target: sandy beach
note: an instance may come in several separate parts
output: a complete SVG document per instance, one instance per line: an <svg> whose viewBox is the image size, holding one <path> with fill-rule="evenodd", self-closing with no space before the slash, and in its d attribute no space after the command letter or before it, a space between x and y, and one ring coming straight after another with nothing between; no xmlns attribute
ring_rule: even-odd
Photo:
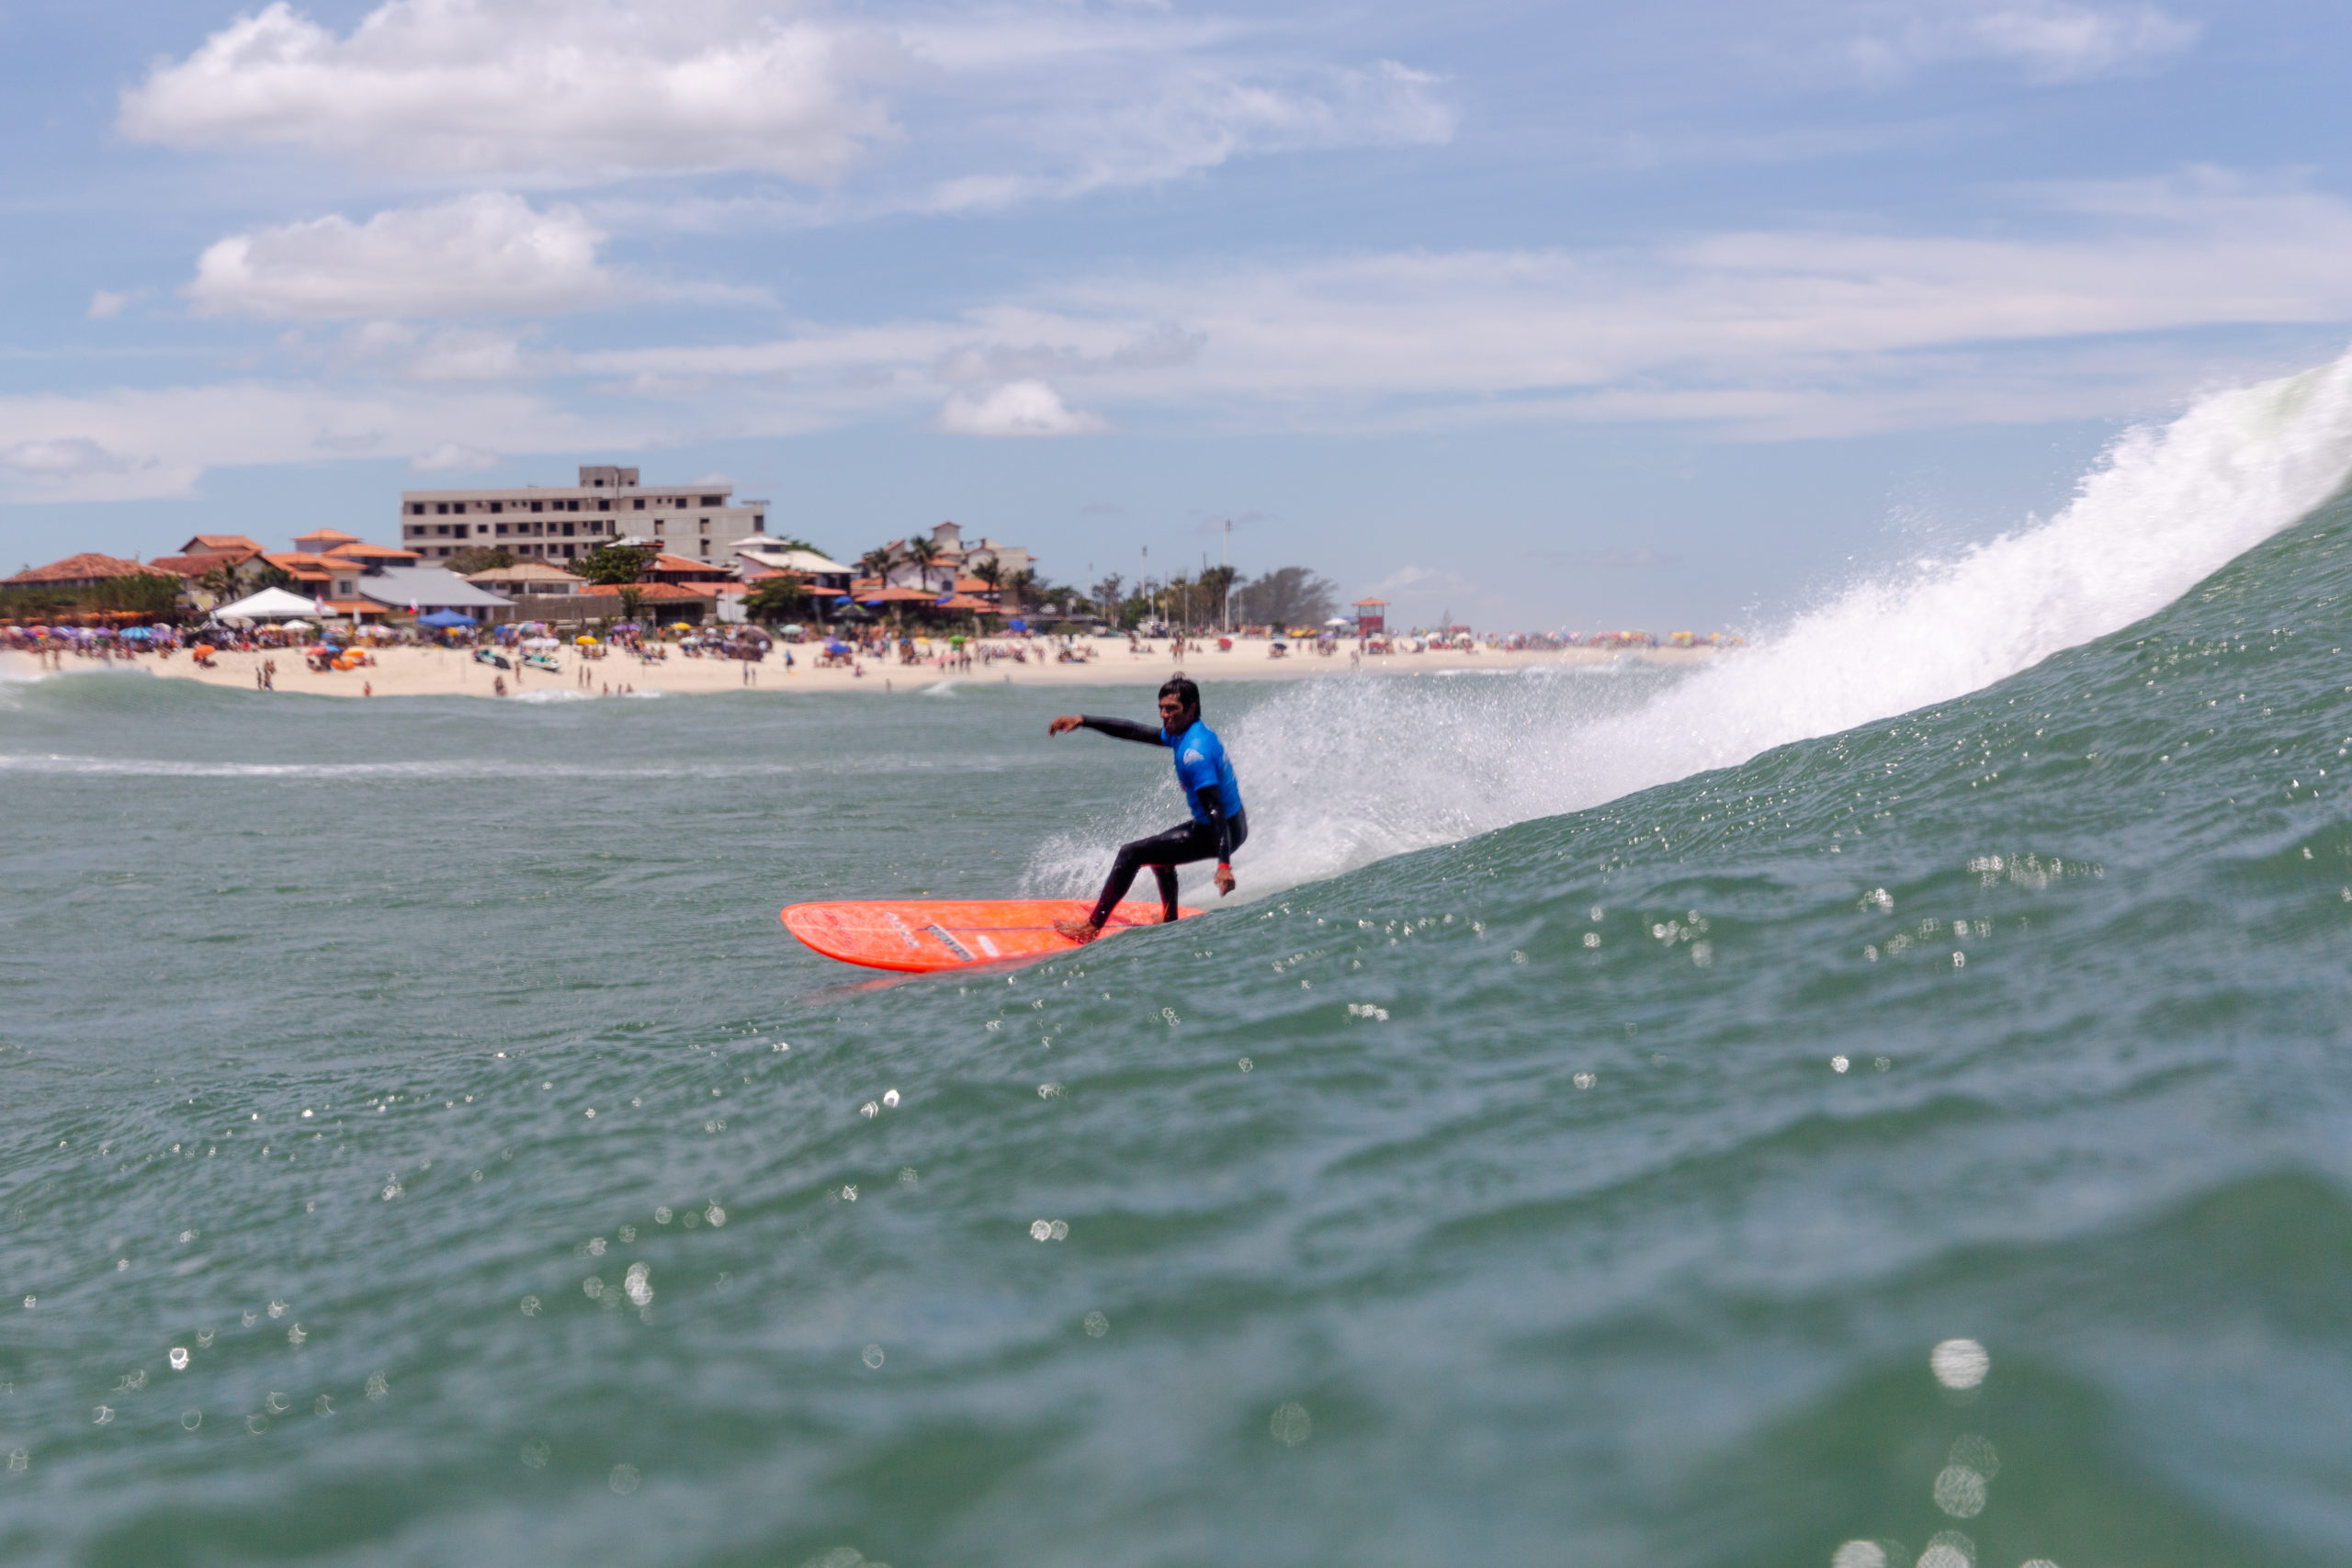
<svg viewBox="0 0 2352 1568"><path fill-rule="evenodd" d="M560 673L530 669L503 672L509 696L539 701L586 697L763 691L908 693L941 684L1155 685L1179 671L1203 682L1345 678L1352 674L1399 676L1504 671L1536 667L1610 664L1629 658L1667 664L1688 664L1720 657L1715 650L1701 649L1439 651L1364 658L1351 665L1350 655L1269 657L1263 642L1243 642L1228 652L1190 649L1180 667L1162 642L1143 654L1106 640L1095 659L1082 663L995 662L966 671L866 660L861 675L849 670L814 668L813 647L794 647L795 668L786 671L779 649L752 669L748 687L742 663L724 659L687 657L673 646L666 659L645 662L619 649L599 660L582 660L567 649ZM379 651L374 668L315 674L294 651L217 654L212 670L199 670L187 655L137 658L126 667L156 675L253 690L260 662L275 658L277 692L357 698L452 694L492 698L499 671L461 649L392 648ZM63 668L69 673L123 668L68 656ZM16 676L37 672L29 656L0 654Z"/></svg>

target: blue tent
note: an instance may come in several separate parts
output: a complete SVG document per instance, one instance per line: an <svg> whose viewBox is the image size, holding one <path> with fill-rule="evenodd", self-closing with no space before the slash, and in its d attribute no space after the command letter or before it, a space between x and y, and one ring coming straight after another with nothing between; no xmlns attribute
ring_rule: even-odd
<svg viewBox="0 0 2352 1568"><path fill-rule="evenodd" d="M439 628L447 628L473 626L477 624L473 618L455 610L444 608L418 617L416 625Z"/></svg>

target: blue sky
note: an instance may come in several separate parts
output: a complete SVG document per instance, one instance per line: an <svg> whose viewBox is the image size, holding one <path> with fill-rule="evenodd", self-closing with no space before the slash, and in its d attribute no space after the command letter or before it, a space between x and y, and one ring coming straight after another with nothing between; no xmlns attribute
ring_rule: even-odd
<svg viewBox="0 0 2352 1568"><path fill-rule="evenodd" d="M578 461L637 462L650 479L722 475L773 503L774 524L845 555L944 518L1036 548L1056 580L1214 560L1228 519L1237 565L1307 564L1426 621L1445 610L1491 626L1709 626L1766 621L1870 565L1987 535L2057 506L2113 433L2214 386L2333 358L2352 320L2352 205L2342 165L2345 6L2088 0L1667 0L1638 7L1559 5L768 4L744 0L392 0L392 4L24 6L0 12L11 243L0 255L0 563L169 550L196 530L238 529L273 543L323 523L389 539L402 486L566 481Z"/></svg>

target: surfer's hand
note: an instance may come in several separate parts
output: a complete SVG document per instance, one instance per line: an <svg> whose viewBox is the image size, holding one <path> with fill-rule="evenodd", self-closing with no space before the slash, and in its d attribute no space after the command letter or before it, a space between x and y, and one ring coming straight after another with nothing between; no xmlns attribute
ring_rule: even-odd
<svg viewBox="0 0 2352 1568"><path fill-rule="evenodd" d="M1235 890L1236 881L1230 867L1219 866L1215 873L1214 881L1221 896L1228 895Z"/></svg>
<svg viewBox="0 0 2352 1568"><path fill-rule="evenodd" d="M1080 716L1060 716L1053 719L1049 725L1049 736L1057 736L1082 726L1083 720Z"/></svg>

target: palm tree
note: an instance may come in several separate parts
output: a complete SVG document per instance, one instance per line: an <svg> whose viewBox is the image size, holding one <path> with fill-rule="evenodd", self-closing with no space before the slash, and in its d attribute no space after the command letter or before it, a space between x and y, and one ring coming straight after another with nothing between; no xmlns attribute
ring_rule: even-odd
<svg viewBox="0 0 2352 1568"><path fill-rule="evenodd" d="M904 558L917 568L918 586L927 591L931 588L928 572L939 556L938 547L932 539L917 536L901 547L901 553Z"/></svg>
<svg viewBox="0 0 2352 1568"><path fill-rule="evenodd" d="M1008 575L1004 583L1012 592L1014 608L1017 613L1024 607L1027 596L1036 586L1036 576L1033 570L1023 569Z"/></svg>
<svg viewBox="0 0 2352 1568"><path fill-rule="evenodd" d="M886 545L869 550L859 558L858 566L883 586L887 586L887 575L895 558L892 549Z"/></svg>
<svg viewBox="0 0 2352 1568"><path fill-rule="evenodd" d="M984 559L973 570L973 575L988 586L992 601L1001 604L1002 588L1006 575L1001 562L991 555Z"/></svg>

